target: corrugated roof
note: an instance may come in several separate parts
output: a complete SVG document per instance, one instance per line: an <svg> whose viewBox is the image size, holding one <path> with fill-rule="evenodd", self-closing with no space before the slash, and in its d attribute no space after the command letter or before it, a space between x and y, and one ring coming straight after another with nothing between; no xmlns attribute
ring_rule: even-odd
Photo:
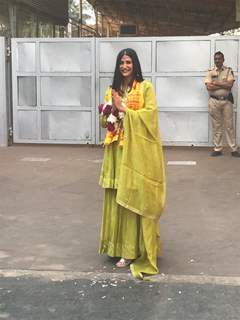
<svg viewBox="0 0 240 320"><path fill-rule="evenodd" d="M44 14L45 15L47 15L58 24L62 25L66 25L68 22L68 0L17 0L18 3L22 3L27 5Z"/></svg>
<svg viewBox="0 0 240 320"><path fill-rule="evenodd" d="M240 22L236 22L236 0L203 0L199 1L195 0L89 0L90 3L100 12L106 16L111 18L115 21L117 19L126 23L136 23L139 27L140 35L157 36L173 36L206 35L224 31L230 29L236 28L240 26Z"/></svg>

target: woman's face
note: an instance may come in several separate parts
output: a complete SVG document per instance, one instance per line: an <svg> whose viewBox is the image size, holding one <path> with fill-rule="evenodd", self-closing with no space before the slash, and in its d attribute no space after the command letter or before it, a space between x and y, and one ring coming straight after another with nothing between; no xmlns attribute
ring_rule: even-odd
<svg viewBox="0 0 240 320"><path fill-rule="evenodd" d="M120 67L119 65L120 72L124 78L131 78L133 74L133 64L132 59L128 56L124 54L120 61Z"/></svg>

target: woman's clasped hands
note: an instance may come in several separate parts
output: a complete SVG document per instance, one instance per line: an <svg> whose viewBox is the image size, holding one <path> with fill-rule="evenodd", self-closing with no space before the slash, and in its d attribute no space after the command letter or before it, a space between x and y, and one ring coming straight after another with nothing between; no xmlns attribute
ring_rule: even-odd
<svg viewBox="0 0 240 320"><path fill-rule="evenodd" d="M126 108L122 103L121 97L119 96L118 92L113 89L112 90L112 98L113 104L118 110L118 111L122 112L126 112Z"/></svg>

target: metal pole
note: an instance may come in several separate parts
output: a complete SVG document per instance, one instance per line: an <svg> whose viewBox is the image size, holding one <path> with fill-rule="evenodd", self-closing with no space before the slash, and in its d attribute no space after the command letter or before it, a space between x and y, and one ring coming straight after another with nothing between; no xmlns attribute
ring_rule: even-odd
<svg viewBox="0 0 240 320"><path fill-rule="evenodd" d="M98 30L99 32L98 27L98 14L97 10L94 10L95 14L95 16L96 22L94 23L96 23L95 26L96 35L98 36Z"/></svg>
<svg viewBox="0 0 240 320"><path fill-rule="evenodd" d="M107 37L110 37L110 32L111 26L110 28L110 23L111 22L107 21Z"/></svg>
<svg viewBox="0 0 240 320"><path fill-rule="evenodd" d="M82 12L83 14L82 10L83 12L83 4L82 0L80 0L79 7L79 9L80 13L79 11L80 17L80 37L82 37L82 25L83 21L82 20L83 16Z"/></svg>
<svg viewBox="0 0 240 320"><path fill-rule="evenodd" d="M239 22L240 20L240 0L236 0L236 5L235 3L236 9L236 21Z"/></svg>
<svg viewBox="0 0 240 320"><path fill-rule="evenodd" d="M10 27L10 31L11 37L17 37L17 20L16 16L17 6L14 4L10 2L9 4L8 2L9 19Z"/></svg>
<svg viewBox="0 0 240 320"><path fill-rule="evenodd" d="M104 17L105 16L101 15L101 27L102 31L101 29L102 32L101 33L103 38L104 34Z"/></svg>
<svg viewBox="0 0 240 320"><path fill-rule="evenodd" d="M38 39L39 35L39 19L37 15L36 17L36 36Z"/></svg>

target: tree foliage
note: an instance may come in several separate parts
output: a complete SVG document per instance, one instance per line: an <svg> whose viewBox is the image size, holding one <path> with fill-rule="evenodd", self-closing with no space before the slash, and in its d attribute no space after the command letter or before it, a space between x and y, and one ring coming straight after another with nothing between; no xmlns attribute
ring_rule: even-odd
<svg viewBox="0 0 240 320"><path fill-rule="evenodd" d="M87 20L91 19L91 15L89 13L92 9L91 5L85 0L82 0L82 21L80 21L80 0L69 0L69 17L73 19L74 20L81 22L84 24L87 24Z"/></svg>
<svg viewBox="0 0 240 320"><path fill-rule="evenodd" d="M240 28L235 29L229 30L228 30L221 33L222 35L231 36L236 36L240 34Z"/></svg>

